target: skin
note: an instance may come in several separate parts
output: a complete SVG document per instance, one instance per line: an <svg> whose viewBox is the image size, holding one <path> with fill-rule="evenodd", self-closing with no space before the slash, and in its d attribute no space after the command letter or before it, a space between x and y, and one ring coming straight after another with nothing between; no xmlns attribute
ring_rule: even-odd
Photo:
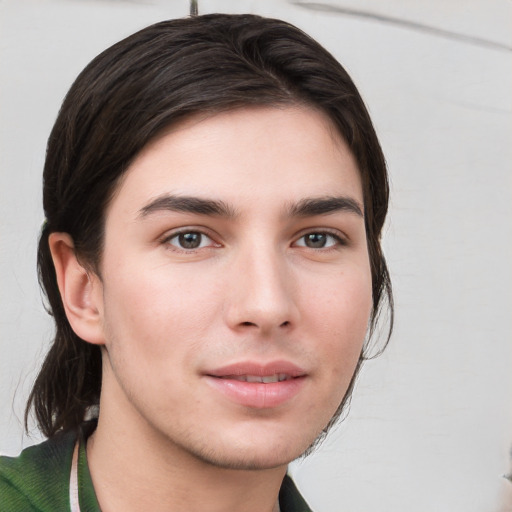
<svg viewBox="0 0 512 512"><path fill-rule="evenodd" d="M52 233L50 241L60 287L70 323L81 338L103 346L103 378L98 428L88 442L87 451L94 484L102 510L273 511L287 464L305 451L323 430L342 401L359 358L371 308L371 278L363 216L361 179L353 156L328 119L312 108L243 108L204 119L192 118L158 137L139 154L122 180L106 212L105 242L98 276L82 268L74 256L72 239L64 233ZM300 369L299 385L284 401L248 405L237 402L217 387L219 379L210 375L218 368L247 361L262 366L284 361ZM227 210L221 214L178 211L168 197L216 200ZM308 200L334 197L348 200L349 206L329 212L296 211Z"/></svg>

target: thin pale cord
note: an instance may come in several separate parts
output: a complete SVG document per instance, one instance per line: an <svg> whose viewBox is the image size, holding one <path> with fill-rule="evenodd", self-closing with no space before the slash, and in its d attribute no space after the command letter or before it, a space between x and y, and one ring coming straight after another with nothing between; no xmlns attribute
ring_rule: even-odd
<svg viewBox="0 0 512 512"><path fill-rule="evenodd" d="M198 0L190 0L190 16L197 16L198 14Z"/></svg>
<svg viewBox="0 0 512 512"><path fill-rule="evenodd" d="M71 512L80 512L79 496L78 483L78 464L79 446L79 442L77 439L73 452L69 486L69 492L70 508Z"/></svg>

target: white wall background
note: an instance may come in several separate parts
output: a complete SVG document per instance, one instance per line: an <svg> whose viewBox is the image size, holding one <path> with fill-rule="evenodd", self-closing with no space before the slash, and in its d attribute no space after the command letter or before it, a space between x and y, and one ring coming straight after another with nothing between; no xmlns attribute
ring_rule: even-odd
<svg viewBox="0 0 512 512"><path fill-rule="evenodd" d="M408 511L423 512L501 512L512 509L510 486L501 476L509 470L509 448L512 443L512 95L512 2L508 0L389 0L336 0L313 2L200 0L200 12L252 12L284 18L311 33L344 64L361 90L371 112L388 160L392 181L392 209L385 244L394 282L397 314L395 334L386 354L366 365L356 391L350 416L314 455L293 467L296 481L318 512ZM102 49L149 23L187 14L187 0L0 0L0 452L13 454L40 438L22 436L23 404L51 336L51 325L42 308L35 273L36 238L42 219L40 183L46 140L63 96L79 71Z"/></svg>

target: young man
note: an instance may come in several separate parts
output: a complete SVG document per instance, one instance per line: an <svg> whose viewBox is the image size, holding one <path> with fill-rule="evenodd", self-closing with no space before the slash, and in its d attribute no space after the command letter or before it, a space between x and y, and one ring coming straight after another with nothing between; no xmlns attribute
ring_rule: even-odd
<svg viewBox="0 0 512 512"><path fill-rule="evenodd" d="M44 175L44 206L46 215L38 255L40 277L56 324L56 336L28 401L48 442L26 449L19 457L0 459L0 495L2 510L161 511L167 510L261 512L310 510L286 474L287 464L308 451L338 417L350 393L383 299L392 293L379 241L388 201L387 175L383 155L364 104L346 72L325 50L299 30L283 22L251 16L212 15L160 23L143 30L106 50L86 67L68 93L49 140Z"/></svg>

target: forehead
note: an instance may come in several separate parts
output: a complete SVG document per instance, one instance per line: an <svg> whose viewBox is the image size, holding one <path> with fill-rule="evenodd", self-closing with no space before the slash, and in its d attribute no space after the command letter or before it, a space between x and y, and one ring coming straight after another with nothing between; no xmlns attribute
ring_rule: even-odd
<svg viewBox="0 0 512 512"><path fill-rule="evenodd" d="M118 187L110 206L121 202L126 214L132 215L139 210L143 203L164 193L215 198L241 206L263 200L267 203L300 201L305 195L312 196L340 194L352 196L362 204L361 182L356 162L350 150L329 118L319 111L304 107L287 107L277 108L259 107L238 109L204 118L196 116L168 129L145 147L137 156L128 169Z"/></svg>

